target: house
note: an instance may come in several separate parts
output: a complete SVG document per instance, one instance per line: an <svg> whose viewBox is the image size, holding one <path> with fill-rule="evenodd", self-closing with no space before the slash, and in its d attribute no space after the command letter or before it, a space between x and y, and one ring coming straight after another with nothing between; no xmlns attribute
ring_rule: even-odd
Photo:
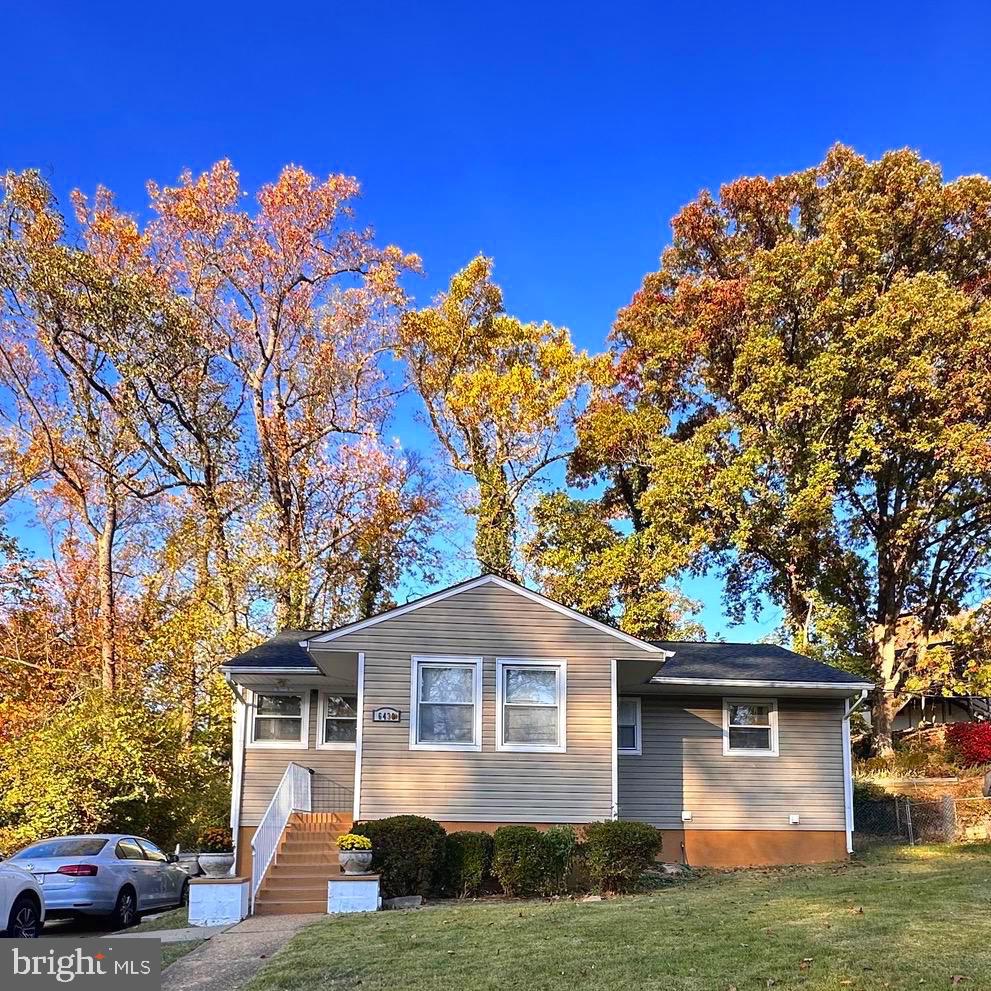
<svg viewBox="0 0 991 991"><path fill-rule="evenodd" d="M913 696L906 701L898 711L891 726L895 732L910 732L960 722L979 722L991 719L991 698L972 696L943 697L931 696Z"/></svg>
<svg viewBox="0 0 991 991"><path fill-rule="evenodd" d="M355 821L409 812L431 817L450 829L492 830L504 823L577 824L617 817L650 822L663 831L663 859L713 867L841 860L851 851L852 797L848 712L871 686L841 671L774 645L642 641L500 577L484 575L331 632L287 630L222 667L236 697L232 814L239 874L251 877L256 911L320 911L328 877L338 869L332 839Z"/></svg>

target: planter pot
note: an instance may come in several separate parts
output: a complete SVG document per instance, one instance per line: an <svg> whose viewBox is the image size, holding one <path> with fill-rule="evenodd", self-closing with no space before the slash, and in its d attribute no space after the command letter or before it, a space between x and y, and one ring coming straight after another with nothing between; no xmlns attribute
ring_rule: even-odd
<svg viewBox="0 0 991 991"><path fill-rule="evenodd" d="M368 850L342 850L338 852L340 861L344 873L348 875L358 875L368 873L372 858L372 851Z"/></svg>
<svg viewBox="0 0 991 991"><path fill-rule="evenodd" d="M194 853L190 854L178 854L177 866L191 877L198 876L201 872L197 854Z"/></svg>
<svg viewBox="0 0 991 991"><path fill-rule="evenodd" d="M234 852L228 853L200 853L197 858L200 866L207 877L226 877L233 866L235 857Z"/></svg>

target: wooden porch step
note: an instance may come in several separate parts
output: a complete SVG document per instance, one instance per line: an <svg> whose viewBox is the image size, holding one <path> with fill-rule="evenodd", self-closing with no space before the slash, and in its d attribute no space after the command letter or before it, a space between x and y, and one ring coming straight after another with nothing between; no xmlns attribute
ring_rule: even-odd
<svg viewBox="0 0 991 991"><path fill-rule="evenodd" d="M315 865L328 863L339 864L339 851L335 848L325 848L327 849L302 851L293 849L279 852L274 862L277 865L282 864L303 867L311 864Z"/></svg>
<svg viewBox="0 0 991 991"><path fill-rule="evenodd" d="M254 915L261 915L304 914L315 913L326 913L327 907L327 900L325 895L322 899L294 899L277 901L265 899L260 896L255 904Z"/></svg>

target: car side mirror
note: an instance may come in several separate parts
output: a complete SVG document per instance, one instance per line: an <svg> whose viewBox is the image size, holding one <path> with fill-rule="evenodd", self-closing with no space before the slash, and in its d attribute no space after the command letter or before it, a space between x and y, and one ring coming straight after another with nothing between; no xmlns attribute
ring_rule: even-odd
<svg viewBox="0 0 991 991"><path fill-rule="evenodd" d="M166 855L167 863L173 864L178 863L179 859L176 854L171 853Z"/></svg>

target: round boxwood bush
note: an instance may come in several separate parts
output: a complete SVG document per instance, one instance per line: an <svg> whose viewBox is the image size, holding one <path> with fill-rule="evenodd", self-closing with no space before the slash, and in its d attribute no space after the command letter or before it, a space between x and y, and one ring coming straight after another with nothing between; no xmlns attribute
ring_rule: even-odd
<svg viewBox="0 0 991 991"><path fill-rule="evenodd" d="M512 896L538 895L547 893L553 885L556 869L553 849L541 831L532 826L512 825L498 828L494 835L494 851L492 871L506 894Z"/></svg>
<svg viewBox="0 0 991 991"><path fill-rule="evenodd" d="M635 821L606 821L590 824L585 827L583 848L587 869L592 882L600 891L623 892L633 890L645 870L652 866L661 847L662 836L659 830L649 824Z"/></svg>
<svg viewBox="0 0 991 991"><path fill-rule="evenodd" d="M494 846L494 838L489 834L484 832L458 831L447 835L445 843L444 878L444 891L459 898L477 895L480 891L484 882L491 874Z"/></svg>
<svg viewBox="0 0 991 991"><path fill-rule="evenodd" d="M435 889L443 864L446 833L441 825L433 820L415 815L399 815L377 820L369 820L353 825L352 833L366 836L372 841L373 851L372 870L380 873L382 893L386 898L413 895L428 895Z"/></svg>

